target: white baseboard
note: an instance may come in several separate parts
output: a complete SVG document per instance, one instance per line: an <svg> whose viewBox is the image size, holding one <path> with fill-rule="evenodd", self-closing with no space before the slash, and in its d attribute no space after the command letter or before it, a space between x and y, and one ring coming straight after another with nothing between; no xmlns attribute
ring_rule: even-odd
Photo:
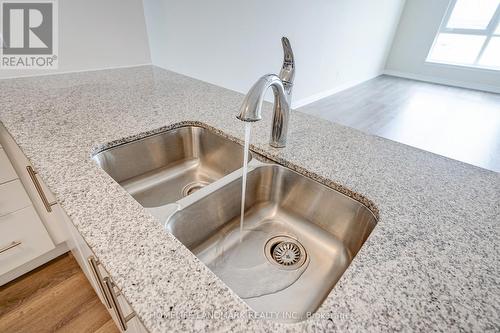
<svg viewBox="0 0 500 333"><path fill-rule="evenodd" d="M333 88L313 95L309 97L304 98L294 102L292 102L292 108L294 109L299 108L325 98L342 91L348 89L365 82L375 78L383 74L384 73L380 72L375 75L359 80L350 81Z"/></svg>
<svg viewBox="0 0 500 333"><path fill-rule="evenodd" d="M390 70L385 69L383 74L393 76L415 80L445 85L476 90L484 91L489 92L496 93L500 93L500 87L484 84L474 83L468 82L437 77L417 74Z"/></svg>

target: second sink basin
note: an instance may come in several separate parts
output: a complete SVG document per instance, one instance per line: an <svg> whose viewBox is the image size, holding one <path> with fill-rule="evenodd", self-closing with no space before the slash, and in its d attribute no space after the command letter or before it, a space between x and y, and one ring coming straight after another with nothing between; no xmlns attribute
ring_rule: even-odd
<svg viewBox="0 0 500 333"><path fill-rule="evenodd" d="M318 308L337 282L376 225L376 218L364 205L332 189L281 166L275 165L258 166L248 174L245 206L244 227L240 232L241 177L185 207L170 218L166 228L256 311L277 316L276 321L295 322L305 319Z"/></svg>
<svg viewBox="0 0 500 333"><path fill-rule="evenodd" d="M112 178L122 186L143 206L147 208L159 207L176 201L192 193L241 167L243 160L243 147L238 144L201 127L192 126L178 128L108 149L96 154L93 158Z"/></svg>

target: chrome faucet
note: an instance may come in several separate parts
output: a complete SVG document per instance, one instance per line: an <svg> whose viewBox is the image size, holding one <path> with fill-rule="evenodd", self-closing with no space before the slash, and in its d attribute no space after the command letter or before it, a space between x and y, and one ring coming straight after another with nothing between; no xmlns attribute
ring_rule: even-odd
<svg viewBox="0 0 500 333"><path fill-rule="evenodd" d="M255 83L247 94L240 109L240 114L236 117L242 121L251 122L261 120L261 109L265 94L269 87L272 87L274 95L274 112L270 145L277 148L283 148L286 144L288 125L291 108L291 99L293 84L295 73L295 66L293 52L289 41L285 36L281 39L284 52L284 61L279 76L275 74L268 74L263 76Z"/></svg>

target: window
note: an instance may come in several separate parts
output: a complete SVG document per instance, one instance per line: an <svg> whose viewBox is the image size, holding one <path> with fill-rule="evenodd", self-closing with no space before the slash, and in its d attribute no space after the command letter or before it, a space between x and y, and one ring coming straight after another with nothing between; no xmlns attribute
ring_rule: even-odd
<svg viewBox="0 0 500 333"><path fill-rule="evenodd" d="M445 16L426 61L429 62L500 70L500 0L451 0L449 8Z"/></svg>

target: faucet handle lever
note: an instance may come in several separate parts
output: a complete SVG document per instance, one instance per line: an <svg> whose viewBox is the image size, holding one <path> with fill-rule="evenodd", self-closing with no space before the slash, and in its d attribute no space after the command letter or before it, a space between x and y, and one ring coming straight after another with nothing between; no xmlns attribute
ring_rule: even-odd
<svg viewBox="0 0 500 333"><path fill-rule="evenodd" d="M287 37L282 37L281 41L283 46L284 58L283 64L279 76L280 78L285 84L292 85L294 80L295 72L295 64L293 52L289 41Z"/></svg>

